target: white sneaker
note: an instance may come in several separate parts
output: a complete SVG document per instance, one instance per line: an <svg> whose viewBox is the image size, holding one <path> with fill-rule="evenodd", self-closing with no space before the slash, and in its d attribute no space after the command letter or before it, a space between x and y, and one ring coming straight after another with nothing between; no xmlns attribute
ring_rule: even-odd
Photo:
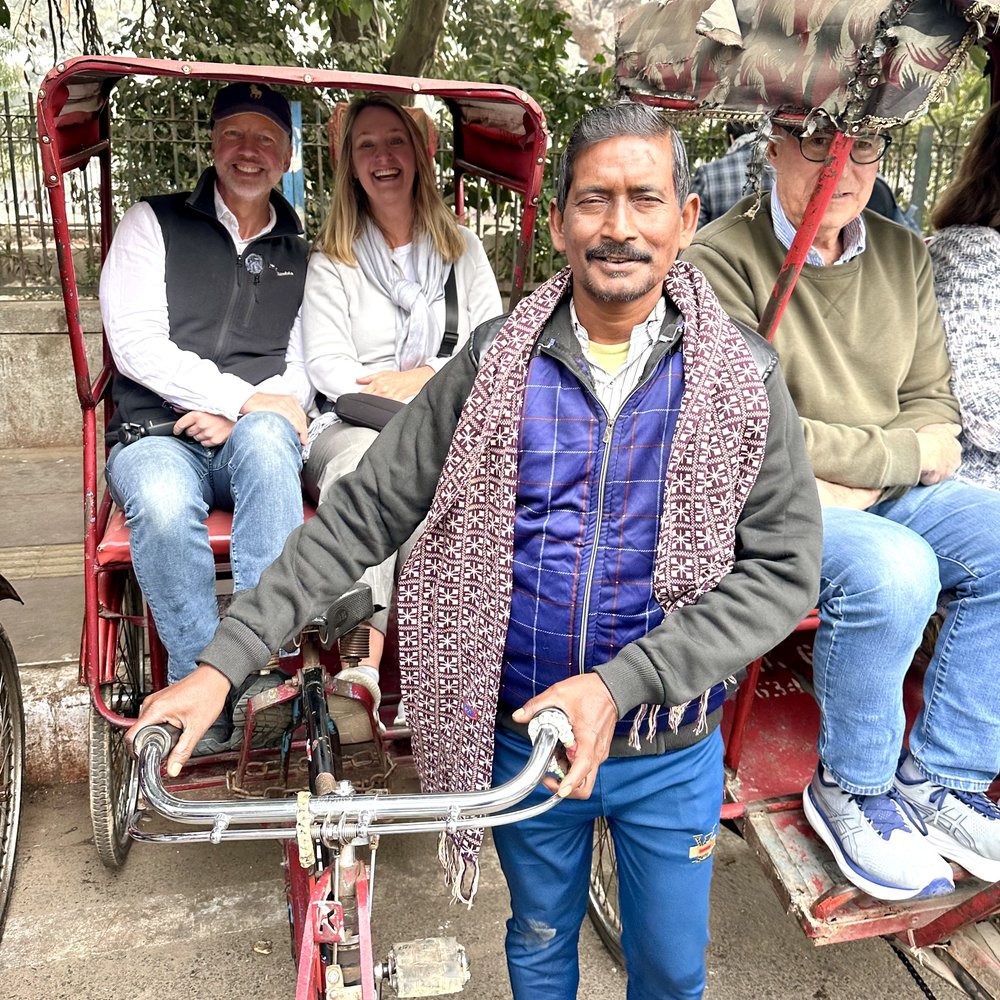
<svg viewBox="0 0 1000 1000"><path fill-rule="evenodd" d="M905 758L896 773L894 783L896 791L926 826L926 840L940 854L956 862L977 878L990 883L1000 881L1000 808L984 794L954 790L920 777L914 778L917 770Z"/></svg>
<svg viewBox="0 0 1000 1000"><path fill-rule="evenodd" d="M405 707L404 701L401 698L398 704L393 724L395 726L405 726L407 723Z"/></svg>
<svg viewBox="0 0 1000 1000"><path fill-rule="evenodd" d="M803 794L803 808L809 823L831 851L844 877L876 899L892 901L943 895L954 890L951 866L937 853L922 835L911 827L894 791L882 795L862 796L849 794L828 777L821 762Z"/></svg>

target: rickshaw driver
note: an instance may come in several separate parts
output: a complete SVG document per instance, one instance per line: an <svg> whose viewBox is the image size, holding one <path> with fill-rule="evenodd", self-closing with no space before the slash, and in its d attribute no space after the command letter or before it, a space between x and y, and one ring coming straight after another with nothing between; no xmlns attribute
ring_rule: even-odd
<svg viewBox="0 0 1000 1000"><path fill-rule="evenodd" d="M211 112L213 165L204 171L194 191L145 199L124 213L101 275L100 298L106 335L118 370L112 389L116 407L109 431L149 421L150 433L111 450L105 472L112 496L125 512L134 569L167 651L169 681L176 682L195 669L197 655L213 635L218 621L214 559L204 521L211 506L233 509L231 559L234 590L255 586L261 572L280 551L287 534L302 522L301 451L312 392L303 364L299 315L308 251L294 209L273 189L291 161L291 115L287 99L263 84L235 83L217 92ZM201 750L216 751L229 736L228 716L220 714Z"/></svg>
<svg viewBox="0 0 1000 1000"><path fill-rule="evenodd" d="M577 995L579 929L586 912L593 822L605 814L616 840L630 998L693 1000L704 992L712 854L722 797L720 715L728 678L795 625L815 601L821 513L799 426L770 347L729 322L700 273L675 259L694 233L699 201L690 195L684 147L665 119L644 105L621 104L585 114L570 138L549 220L555 245L570 265L522 301L509 317L489 321L378 437L355 472L339 481L314 519L294 533L255 591L239 595L190 678L145 700L137 726L166 721L185 729L167 767L175 775L234 684L403 541L429 510L427 524L399 580L400 644L416 761L425 789L445 793L507 781L529 755L523 724L545 705L566 710L576 735L576 749L558 793L569 800L542 816L493 833L512 899L505 951L517 1000L569 1000ZM482 834L469 832L445 840L442 855L456 896L472 901Z"/></svg>
<svg viewBox="0 0 1000 1000"><path fill-rule="evenodd" d="M984 793L1000 768L1000 660L995 634L1000 611L1000 494L952 479L960 460L958 405L949 388L950 367L933 290L930 259L920 237L864 211L888 139L875 133L857 138L774 340L802 422L823 505L824 549L817 635L813 655L815 689L821 712L817 770L804 794L805 815L832 852L846 878L877 898L893 900L942 894L954 888L949 858L986 882L1000 881L1000 812ZM804 136L778 129L767 150L776 174L775 190L754 219L745 218L746 200L699 233L685 257L704 271L731 316L756 325L829 151L832 132ZM904 752L903 679L941 594L947 595L947 614L924 678L924 703Z"/></svg>

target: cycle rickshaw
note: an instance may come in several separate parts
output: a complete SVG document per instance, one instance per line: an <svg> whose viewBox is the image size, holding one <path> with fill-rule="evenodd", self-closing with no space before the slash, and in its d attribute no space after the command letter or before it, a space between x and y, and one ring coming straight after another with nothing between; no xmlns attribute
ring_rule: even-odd
<svg viewBox="0 0 1000 1000"><path fill-rule="evenodd" d="M520 778L500 788L454 796L385 794L389 772L406 758L406 725L380 726L364 688L347 692L368 707L367 732L350 747L330 721L326 697L337 684L333 671L339 662L357 662L360 647L345 640L373 611L366 587L352 592L303 632L299 649L283 663L288 680L248 702L240 750L196 759L190 775L164 789L160 768L171 738L161 727L143 730L134 760L123 740L146 695L166 684L166 657L131 567L124 517L99 486L99 450L110 413L109 392L115 369L105 342L99 369L92 373L79 315L77 282L66 210L69 172L98 162L102 260L112 239L113 90L123 78L165 77L226 83L237 81L336 92L369 91L434 98L451 113L454 206L460 218L466 213L464 178L478 177L518 195L520 211L508 234L513 244L510 305L520 296L529 259L548 140L544 115L528 94L506 86L318 70L84 56L60 64L47 75L38 94L38 123L46 186L50 199L76 384L83 419L85 528L84 551L85 612L81 648L81 680L90 690L90 801L95 843L102 862L112 869L123 865L133 838L164 842L272 839L282 843L293 947L298 961L297 1000L340 997L373 1000L387 979L401 997L457 992L469 976L463 949L451 938L401 944L376 964L369 926L375 851L381 833L444 831L515 821L521 814L508 811L536 787L560 736L570 739L563 717L539 719L534 755ZM230 514L213 510L207 522L219 573L228 569ZM206 828L202 831L151 833L140 824L140 788L143 802L165 818ZM259 747L256 737L273 708L292 706L291 722L283 724L278 746ZM390 723L397 700L386 685L385 718ZM229 798L210 797L227 787Z"/></svg>
<svg viewBox="0 0 1000 1000"><path fill-rule="evenodd" d="M793 125L817 118L838 131L800 227L779 274L758 332L772 338L858 132L904 125L940 96L976 44L986 49L993 101L1000 99L1000 3L918 2L741 3L729 0L642 4L622 21L617 39L616 74L620 87L634 100L664 108L679 118L702 117ZM990 918L1000 913L1000 885L986 885L960 872L952 895L905 903L880 903L845 882L803 815L801 793L815 766L819 713L811 691L810 635L818 623L814 612L775 652L751 665L735 699L727 704L724 723L726 794L721 820L735 826L756 854L783 905L817 945L884 935L909 961L932 969L974 998L1000 998L1000 934ZM596 832L590 896L590 915L609 948L621 955L613 843L606 828ZM907 681L906 713L912 723L922 696L916 668Z"/></svg>

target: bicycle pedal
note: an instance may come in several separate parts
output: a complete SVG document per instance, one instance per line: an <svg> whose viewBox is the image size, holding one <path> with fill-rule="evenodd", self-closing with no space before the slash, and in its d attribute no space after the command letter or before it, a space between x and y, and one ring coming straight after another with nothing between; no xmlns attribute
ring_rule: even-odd
<svg viewBox="0 0 1000 1000"><path fill-rule="evenodd" d="M469 963L465 948L453 937L436 937L394 944L387 961L390 983L399 998L439 996L461 992L470 975Z"/></svg>

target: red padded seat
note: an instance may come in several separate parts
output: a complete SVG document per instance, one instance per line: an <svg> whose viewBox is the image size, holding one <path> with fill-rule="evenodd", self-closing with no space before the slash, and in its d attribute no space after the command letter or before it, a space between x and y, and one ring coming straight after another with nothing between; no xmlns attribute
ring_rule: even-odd
<svg viewBox="0 0 1000 1000"><path fill-rule="evenodd" d="M97 548L97 564L101 566L130 565L129 530L125 524L124 512L116 507L109 520L105 533ZM208 514L207 523L212 551L216 557L225 557L229 554L232 522L232 512L214 509ZM307 500L304 504L304 517L307 519L315 513L313 506Z"/></svg>

